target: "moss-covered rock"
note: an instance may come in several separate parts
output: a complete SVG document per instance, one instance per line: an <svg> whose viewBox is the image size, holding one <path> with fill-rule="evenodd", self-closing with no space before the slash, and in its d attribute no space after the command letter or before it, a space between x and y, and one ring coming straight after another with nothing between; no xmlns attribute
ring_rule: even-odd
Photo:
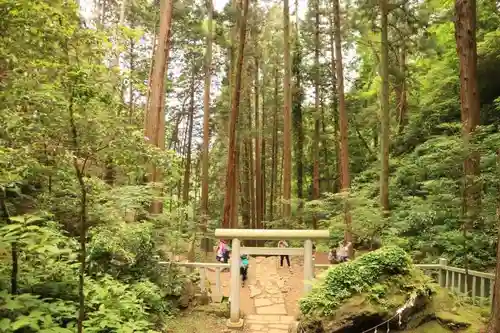
<svg viewBox="0 0 500 333"><path fill-rule="evenodd" d="M354 261L331 267L319 277L310 294L300 300L301 318L298 332L331 333L359 333L385 323L379 330L386 329L388 324L392 331L420 332L414 330L423 327L433 327L437 325L447 331L457 331L472 332L472 328L480 325L479 311L470 307L466 309L476 311L474 316L463 316L464 307L458 307L451 294L435 285L423 272L415 267L406 253L398 247L386 247L362 256ZM457 314L457 307L463 312ZM434 332L433 329L425 332Z"/></svg>

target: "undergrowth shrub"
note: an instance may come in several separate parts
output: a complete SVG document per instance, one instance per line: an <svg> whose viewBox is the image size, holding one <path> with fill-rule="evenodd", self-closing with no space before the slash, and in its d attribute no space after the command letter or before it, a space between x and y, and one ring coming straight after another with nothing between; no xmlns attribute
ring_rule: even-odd
<svg viewBox="0 0 500 333"><path fill-rule="evenodd" d="M401 248L394 246L389 246L366 254L352 261L331 267L324 274L324 278L319 284L314 286L312 291L307 296L300 300L300 309L303 314L316 314L322 316L326 316L331 315L336 308L345 300L356 294L367 291L385 278L409 274L412 267L412 262L410 256ZM382 296L385 290L380 287L375 290L378 295Z"/></svg>
<svg viewBox="0 0 500 333"><path fill-rule="evenodd" d="M162 267L156 254L156 246L153 240L155 230L152 224L146 223L127 224L116 223L92 228L87 261L88 271L85 278L85 299L86 315L84 323L85 331L90 333L153 332L162 322L165 317L174 314L184 281L188 277L176 267ZM17 243L19 270L17 278L19 295L12 295L6 292L0 293L0 333L21 332L74 332L77 320L79 267L78 256L78 246L74 239L66 235L49 217L24 216L18 218L13 216L11 224L0 226L0 252L10 256L11 243ZM10 260L1 260L0 265L0 285L2 290L10 290L12 264Z"/></svg>

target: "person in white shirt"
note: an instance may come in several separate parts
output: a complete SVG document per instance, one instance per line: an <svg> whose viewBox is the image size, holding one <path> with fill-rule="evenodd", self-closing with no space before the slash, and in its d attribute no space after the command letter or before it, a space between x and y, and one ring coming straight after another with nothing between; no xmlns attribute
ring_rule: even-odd
<svg viewBox="0 0 500 333"><path fill-rule="evenodd" d="M288 255L280 255L280 266L283 267L283 262L285 258L286 260L288 267L290 267L290 260ZM278 247L281 248L288 248L289 245L288 244L285 240L280 240L278 244Z"/></svg>

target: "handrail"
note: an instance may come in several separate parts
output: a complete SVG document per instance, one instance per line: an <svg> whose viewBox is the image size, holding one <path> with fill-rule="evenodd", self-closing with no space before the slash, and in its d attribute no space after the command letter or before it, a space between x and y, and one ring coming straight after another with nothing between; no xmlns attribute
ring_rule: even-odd
<svg viewBox="0 0 500 333"><path fill-rule="evenodd" d="M448 260L440 258L439 264L416 264L415 266L423 270L428 270L437 271L438 276L437 281L440 286L456 292L471 296L474 304L479 297L479 304L483 306L485 298L486 299L492 300L495 274L471 270L467 271L468 278L467 282L465 277L466 271L465 269L446 265ZM332 264L314 264L315 268L321 269L330 267Z"/></svg>
<svg viewBox="0 0 500 333"><path fill-rule="evenodd" d="M207 268L215 268L216 275L215 288L216 293L212 292L212 296L220 297L222 295L221 280L221 269L230 268L230 263L210 263L188 262L174 262L160 261L159 264L164 265L174 265L187 268L192 267L198 269L200 273L200 280L199 285L202 293L206 292L206 284L207 280L210 283L207 278Z"/></svg>

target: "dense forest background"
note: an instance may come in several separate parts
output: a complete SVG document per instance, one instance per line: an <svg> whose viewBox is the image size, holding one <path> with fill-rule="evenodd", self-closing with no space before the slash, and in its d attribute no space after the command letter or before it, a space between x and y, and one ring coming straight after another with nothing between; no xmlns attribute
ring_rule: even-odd
<svg viewBox="0 0 500 333"><path fill-rule="evenodd" d="M344 238L354 241L356 249L396 243L409 252L417 262L433 262L445 256L452 265L487 271L495 266L500 203L499 101L500 51L500 14L495 0L472 2L440 0L410 1L361 1L313 0L297 3L242 0L215 4L198 1L100 0L0 0L0 332L83 332L146 332L161 327L164 316L175 312L185 276L173 268L165 269L158 262L179 253L195 258L211 247L212 230L217 227L266 228L330 228L334 245Z"/></svg>

